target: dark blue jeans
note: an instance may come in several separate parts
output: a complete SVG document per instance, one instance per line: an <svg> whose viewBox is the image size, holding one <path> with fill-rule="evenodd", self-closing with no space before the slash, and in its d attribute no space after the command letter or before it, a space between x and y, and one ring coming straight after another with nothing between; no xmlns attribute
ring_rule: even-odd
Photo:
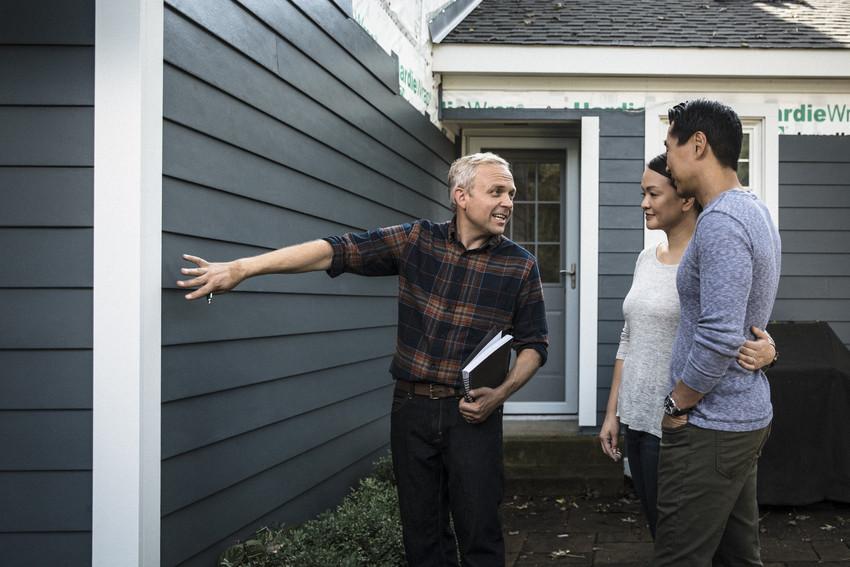
<svg viewBox="0 0 850 567"><path fill-rule="evenodd" d="M500 516L503 487L502 413L501 408L481 424L469 424L460 415L456 397L436 400L396 391L394 395L391 422L391 444L394 470L397 482L406 558L410 567L441 567L458 565L458 548L464 567L491 567L504 565L505 555Z"/></svg>
<svg viewBox="0 0 850 567"><path fill-rule="evenodd" d="M633 430L627 427L625 436L627 456L634 486L641 504L642 510L647 520L653 540L656 534L657 514L658 475L660 439L650 433Z"/></svg>

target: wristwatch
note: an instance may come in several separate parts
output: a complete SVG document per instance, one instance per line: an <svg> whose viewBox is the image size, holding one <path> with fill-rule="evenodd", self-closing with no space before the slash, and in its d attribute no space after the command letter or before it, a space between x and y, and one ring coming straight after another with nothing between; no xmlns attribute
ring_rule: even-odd
<svg viewBox="0 0 850 567"><path fill-rule="evenodd" d="M688 414L693 408L682 409L678 407L675 401L672 397L672 391L664 398L664 410L665 414L673 417L677 417Z"/></svg>

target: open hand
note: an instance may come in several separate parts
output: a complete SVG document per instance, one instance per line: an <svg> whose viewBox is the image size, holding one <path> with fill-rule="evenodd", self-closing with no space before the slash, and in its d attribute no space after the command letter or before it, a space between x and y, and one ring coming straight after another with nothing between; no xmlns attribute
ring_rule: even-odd
<svg viewBox="0 0 850 567"><path fill-rule="evenodd" d="M472 402L467 401L462 397L459 403L459 410L464 419L470 423L482 423L489 417L491 413L504 403L504 399L497 390L489 388L484 387L469 391Z"/></svg>
<svg viewBox="0 0 850 567"><path fill-rule="evenodd" d="M197 289L185 295L186 300L193 300L206 296L211 293L223 293L236 287L244 278L237 262L210 263L200 257L184 254L182 258L196 264L196 268L182 268L181 273L188 276L195 276L191 279L176 281L177 287L188 288L196 287Z"/></svg>

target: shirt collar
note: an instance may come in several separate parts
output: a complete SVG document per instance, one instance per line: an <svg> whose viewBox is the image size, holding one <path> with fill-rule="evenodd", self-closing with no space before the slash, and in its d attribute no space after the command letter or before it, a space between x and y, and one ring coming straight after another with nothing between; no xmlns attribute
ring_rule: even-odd
<svg viewBox="0 0 850 567"><path fill-rule="evenodd" d="M448 241L457 243L463 248L463 244L457 239L457 218L455 214L448 224ZM482 246L474 250L488 250L493 249L499 245L503 240L503 235L492 235Z"/></svg>

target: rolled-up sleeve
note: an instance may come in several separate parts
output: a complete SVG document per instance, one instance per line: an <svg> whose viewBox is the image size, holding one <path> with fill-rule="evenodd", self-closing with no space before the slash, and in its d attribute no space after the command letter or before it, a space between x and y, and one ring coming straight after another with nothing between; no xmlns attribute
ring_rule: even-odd
<svg viewBox="0 0 850 567"><path fill-rule="evenodd" d="M349 233L339 236L328 237L323 239L332 245L333 253L331 267L327 270L328 276L335 277L346 272L367 276L377 276L398 275L399 263L411 235L417 225L413 222L401 225L380 228L360 233Z"/></svg>
<svg viewBox="0 0 850 567"><path fill-rule="evenodd" d="M513 333L514 337L513 348L518 352L527 348L534 348L541 357L541 367L546 363L548 355L548 330L546 320L545 304L543 299L542 284L537 263L534 262L522 284L519 294L513 322Z"/></svg>

